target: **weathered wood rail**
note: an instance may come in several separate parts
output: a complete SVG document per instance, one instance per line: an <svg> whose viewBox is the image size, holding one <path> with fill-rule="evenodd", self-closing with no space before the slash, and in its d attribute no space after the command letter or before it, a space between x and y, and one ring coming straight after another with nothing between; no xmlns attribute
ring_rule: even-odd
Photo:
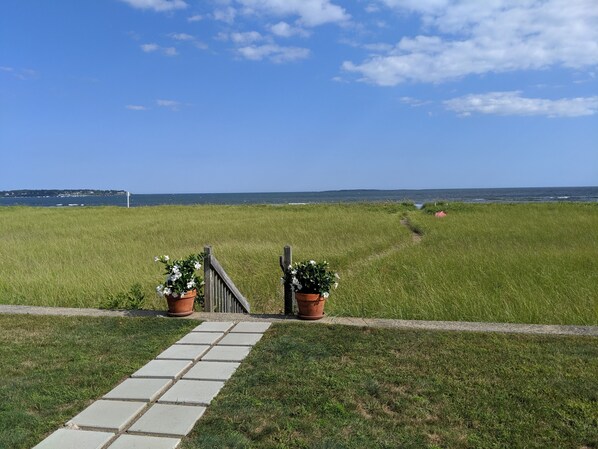
<svg viewBox="0 0 598 449"><path fill-rule="evenodd" d="M294 291L290 282L284 282L284 315L293 315L296 308L294 298ZM284 276L287 271L289 266L292 265L292 247L288 245L284 247L283 254L279 259L280 266Z"/></svg>
<svg viewBox="0 0 598 449"><path fill-rule="evenodd" d="M246 298L243 296L212 253L212 247L207 245L204 249L204 308L206 312L235 313L250 313L250 305Z"/></svg>

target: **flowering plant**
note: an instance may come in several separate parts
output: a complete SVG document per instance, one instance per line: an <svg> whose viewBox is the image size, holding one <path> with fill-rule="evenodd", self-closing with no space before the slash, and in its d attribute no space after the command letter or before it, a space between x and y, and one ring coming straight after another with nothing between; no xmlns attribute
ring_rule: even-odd
<svg viewBox="0 0 598 449"><path fill-rule="evenodd" d="M203 254L192 254L185 258L171 261L169 255L157 256L154 259L155 262L162 262L165 266L165 272L166 278L164 283L157 286L156 291L161 296L166 296L170 295L176 298L188 291L201 288L203 281L201 276L197 272L201 267L201 262L203 259Z"/></svg>
<svg viewBox="0 0 598 449"><path fill-rule="evenodd" d="M304 293L319 294L326 298L328 297L331 287L337 288L339 278L338 274L330 270L327 261L317 262L313 260L307 260L289 265L282 280L291 284L294 292Z"/></svg>

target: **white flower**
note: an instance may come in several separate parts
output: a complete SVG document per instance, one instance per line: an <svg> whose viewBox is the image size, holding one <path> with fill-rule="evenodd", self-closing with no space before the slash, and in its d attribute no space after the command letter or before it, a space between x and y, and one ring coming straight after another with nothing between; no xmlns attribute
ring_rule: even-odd
<svg viewBox="0 0 598 449"><path fill-rule="evenodd" d="M316 264L315 260L311 260L308 262L312 265L316 265Z"/></svg>
<svg viewBox="0 0 598 449"><path fill-rule="evenodd" d="M297 270L292 270L291 273L293 276L297 274Z"/></svg>
<svg viewBox="0 0 598 449"><path fill-rule="evenodd" d="M292 265L289 265L288 268L288 270L291 270L292 269Z"/></svg>
<svg viewBox="0 0 598 449"><path fill-rule="evenodd" d="M195 262L194 267L197 271L198 270L201 268L201 264L199 262Z"/></svg>
<svg viewBox="0 0 598 449"><path fill-rule="evenodd" d="M168 255L164 255L163 258L165 261L169 261L169 259L170 259Z"/></svg>
<svg viewBox="0 0 598 449"><path fill-rule="evenodd" d="M154 258L154 262L156 262L160 261L160 257L159 256L155 256Z"/></svg>
<svg viewBox="0 0 598 449"><path fill-rule="evenodd" d="M338 286L338 282L335 282L334 285L335 290Z"/></svg>
<svg viewBox="0 0 598 449"><path fill-rule="evenodd" d="M326 299L327 298L329 297L329 293L328 292L324 292L322 295L322 297Z"/></svg>
<svg viewBox="0 0 598 449"><path fill-rule="evenodd" d="M163 285L159 285L156 287L156 291L158 295L163 296L164 296L164 290L163 292L164 287Z"/></svg>
<svg viewBox="0 0 598 449"><path fill-rule="evenodd" d="M193 281L191 281L187 283L187 289L190 289L194 287L195 286L195 282Z"/></svg>
<svg viewBox="0 0 598 449"><path fill-rule="evenodd" d="M340 279L340 277L336 272L334 275L336 279Z"/></svg>
<svg viewBox="0 0 598 449"><path fill-rule="evenodd" d="M166 287L163 291L164 295L169 295L173 292L172 291L170 288Z"/></svg>
<svg viewBox="0 0 598 449"><path fill-rule="evenodd" d="M172 272L176 274L177 273L179 273L180 269L178 265L174 265L172 268Z"/></svg>

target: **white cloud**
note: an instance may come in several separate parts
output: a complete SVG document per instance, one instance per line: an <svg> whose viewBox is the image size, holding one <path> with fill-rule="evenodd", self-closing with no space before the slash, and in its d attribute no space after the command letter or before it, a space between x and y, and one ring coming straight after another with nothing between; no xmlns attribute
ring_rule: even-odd
<svg viewBox="0 0 598 449"><path fill-rule="evenodd" d="M167 56L174 56L178 55L178 53L175 47L162 47L154 43L149 43L151 44L143 44L140 46L142 50L143 51L147 53L158 52L159 52Z"/></svg>
<svg viewBox="0 0 598 449"><path fill-rule="evenodd" d="M234 32L229 34L230 40L236 44L243 45L249 44L263 39L262 35L256 31L251 31L247 32Z"/></svg>
<svg viewBox="0 0 598 449"><path fill-rule="evenodd" d="M203 16L198 14L191 16L187 18L187 21L190 22L197 22L203 20Z"/></svg>
<svg viewBox="0 0 598 449"><path fill-rule="evenodd" d="M194 36L184 33L171 33L169 36L174 39L176 40L183 41L188 41L196 39L194 37Z"/></svg>
<svg viewBox="0 0 598 449"><path fill-rule="evenodd" d="M0 72L4 72L11 75L15 78L22 80L30 80L38 78L39 74L36 70L30 69L24 68L26 69L4 66L0 66Z"/></svg>
<svg viewBox="0 0 598 449"><path fill-rule="evenodd" d="M309 32L301 27L293 26L286 22L282 21L268 27L274 35L287 38L287 37L298 36L305 37L309 36Z"/></svg>
<svg viewBox="0 0 598 449"><path fill-rule="evenodd" d="M185 33L172 33L168 36L175 40L192 44L195 47L199 49L204 50L208 48L206 44L198 40L195 36ZM162 48L164 54L171 56L178 55L177 50L173 47L169 47L167 48Z"/></svg>
<svg viewBox="0 0 598 449"><path fill-rule="evenodd" d="M595 0L487 0L481 1L459 0L381 0L388 6L395 8L400 12L414 13L420 16L428 34L402 38L391 50L370 57L360 63L345 61L342 66L345 71L358 73L363 81L385 86L391 86L406 82L445 82L469 75L543 69L556 66L578 69L590 69L598 66L598 8Z"/></svg>
<svg viewBox="0 0 598 449"><path fill-rule="evenodd" d="M431 102L432 101L418 99L412 97L404 96L399 99L400 103L406 104L412 107L419 107L430 104Z"/></svg>
<svg viewBox="0 0 598 449"><path fill-rule="evenodd" d="M153 44L153 43L151 44L142 44L141 47L142 50L147 53L156 51L160 48L157 44Z"/></svg>
<svg viewBox="0 0 598 449"><path fill-rule="evenodd" d="M156 104L161 107L167 108L173 111L178 111L181 105L181 103L177 101L171 100L162 99L158 99L157 101L156 99Z"/></svg>
<svg viewBox="0 0 598 449"><path fill-rule="evenodd" d="M138 111L144 111L148 109L144 106L140 105L126 105L125 108L129 110Z"/></svg>
<svg viewBox="0 0 598 449"><path fill-rule="evenodd" d="M187 8L187 3L183 0L120 0L137 9L148 9L153 10L157 12L164 12Z"/></svg>
<svg viewBox="0 0 598 449"><path fill-rule="evenodd" d="M554 117L578 117L598 114L598 96L573 98L566 98L553 100L540 98L527 98L521 96L521 91L511 91L507 92L492 92L484 94L473 94L448 100L444 102L446 108L457 113L462 116L468 116L475 113L493 115L541 116Z"/></svg>
<svg viewBox="0 0 598 449"><path fill-rule="evenodd" d="M254 45L242 47L237 49L238 53L243 57L250 60L260 60L267 59L273 62L278 63L291 62L307 58L310 54L310 50L306 48L294 47L286 47L273 44L264 44L266 45L256 46Z"/></svg>
<svg viewBox="0 0 598 449"><path fill-rule="evenodd" d="M222 9L218 9L213 12L212 16L215 20L224 22L228 24L233 24L237 13L235 8L229 6Z"/></svg>
<svg viewBox="0 0 598 449"><path fill-rule="evenodd" d="M330 0L237 0L237 2L244 7L244 13L265 14L277 17L282 17L293 16L298 17L298 22L305 26L312 27L328 23L335 23L348 21L350 17L343 7L333 4Z"/></svg>

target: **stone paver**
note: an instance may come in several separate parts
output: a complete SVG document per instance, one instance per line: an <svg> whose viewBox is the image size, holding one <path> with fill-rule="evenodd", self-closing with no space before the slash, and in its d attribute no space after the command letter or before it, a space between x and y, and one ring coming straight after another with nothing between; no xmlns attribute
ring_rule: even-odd
<svg viewBox="0 0 598 449"><path fill-rule="evenodd" d="M183 376L183 379L210 380L219 380L224 381L229 379L236 370L240 364L235 362L222 362L200 361Z"/></svg>
<svg viewBox="0 0 598 449"><path fill-rule="evenodd" d="M169 359L190 360L194 361L199 359L210 347L209 345L201 345L179 344L175 344L170 347L164 351L155 358L160 359Z"/></svg>
<svg viewBox="0 0 598 449"><path fill-rule="evenodd" d="M215 346L202 357L202 360L209 361L223 361L240 362L250 353L251 347L247 346Z"/></svg>
<svg viewBox="0 0 598 449"><path fill-rule="evenodd" d="M208 405L211 401L218 393L224 385L223 381L183 380L179 381L159 399L158 403L173 403L189 405Z"/></svg>
<svg viewBox="0 0 598 449"><path fill-rule="evenodd" d="M142 417L132 425L128 432L138 432L160 434L164 435L185 436L190 432L198 419L202 416L205 411L205 407L177 405L159 404L154 404Z"/></svg>
<svg viewBox="0 0 598 449"><path fill-rule="evenodd" d="M105 432L89 431L61 428L53 433L32 449L100 449L116 434Z"/></svg>
<svg viewBox="0 0 598 449"><path fill-rule="evenodd" d="M232 322L213 322L205 321L191 331L196 332L218 332L222 333L227 331L235 324Z"/></svg>
<svg viewBox="0 0 598 449"><path fill-rule="evenodd" d="M253 346L262 338L263 334L261 333L229 333L221 340L218 343L219 346L223 345L232 346Z"/></svg>
<svg viewBox="0 0 598 449"><path fill-rule="evenodd" d="M233 333L237 333L241 332L246 333L262 333L266 331L272 324L268 322L240 322L230 331Z"/></svg>
<svg viewBox="0 0 598 449"><path fill-rule="evenodd" d="M127 379L111 391L104 396L104 399L111 399L134 400L149 402L154 400L164 391L169 387L172 382L170 379L155 378L130 378Z"/></svg>
<svg viewBox="0 0 598 449"><path fill-rule="evenodd" d="M98 400L92 404L68 422L67 425L75 425L82 427L100 428L112 431L120 431L137 415L142 411L146 404L141 402L137 402L104 400Z"/></svg>
<svg viewBox="0 0 598 449"><path fill-rule="evenodd" d="M177 438L140 435L133 435L123 434L116 439L109 447L109 449L176 449L180 444L181 440Z"/></svg>
<svg viewBox="0 0 598 449"><path fill-rule="evenodd" d="M150 377L169 378L173 379L180 375L184 370L192 365L192 361L176 360L152 360L132 375L132 377Z"/></svg>
<svg viewBox="0 0 598 449"><path fill-rule="evenodd" d="M205 345L209 345L213 344L220 338L224 335L224 333L210 332L191 332L185 336L176 343L179 344L184 344Z"/></svg>

